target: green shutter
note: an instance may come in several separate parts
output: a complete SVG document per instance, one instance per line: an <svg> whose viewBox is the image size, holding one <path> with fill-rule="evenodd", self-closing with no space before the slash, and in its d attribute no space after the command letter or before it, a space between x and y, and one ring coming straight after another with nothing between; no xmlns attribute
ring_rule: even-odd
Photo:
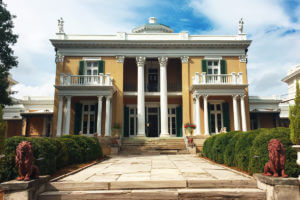
<svg viewBox="0 0 300 200"><path fill-rule="evenodd" d="M75 106L75 113L74 128L74 134L77 135L78 135L81 130L82 116L82 104L78 103L76 103Z"/></svg>
<svg viewBox="0 0 300 200"><path fill-rule="evenodd" d="M210 113L211 109L210 111L210 105L208 102L208 116L209 130L209 134L211 134L211 111Z"/></svg>
<svg viewBox="0 0 300 200"><path fill-rule="evenodd" d="M99 60L101 61L98 61L98 73L103 73L104 75L105 69L105 64L103 60Z"/></svg>
<svg viewBox="0 0 300 200"><path fill-rule="evenodd" d="M176 108L176 119L177 133L177 137L182 137L182 107L180 106Z"/></svg>
<svg viewBox="0 0 300 200"><path fill-rule="evenodd" d="M159 125L158 129L159 131L158 136L160 136L161 130L161 115L160 111L161 113L160 108L159 106L158 111L158 115L159 113L158 120L159 118L158 122L159 121L158 125Z"/></svg>
<svg viewBox="0 0 300 200"><path fill-rule="evenodd" d="M96 103L95 106L95 123L94 121L95 125L95 131L93 132L97 132L97 124L98 110L98 103ZM100 135L101 135L101 133L97 133Z"/></svg>
<svg viewBox="0 0 300 200"><path fill-rule="evenodd" d="M79 61L79 70L78 75L84 75L84 61L82 60L83 61Z"/></svg>
<svg viewBox="0 0 300 200"><path fill-rule="evenodd" d="M226 126L228 133L230 130L230 118L229 107L229 103L225 103L227 102L223 103L222 102L223 117L223 124L225 128Z"/></svg>
<svg viewBox="0 0 300 200"><path fill-rule="evenodd" d="M129 137L129 108L125 106L124 107L124 113L123 111L124 119L124 137Z"/></svg>
<svg viewBox="0 0 300 200"><path fill-rule="evenodd" d="M225 60L221 60L220 62L221 70L221 74L227 74L226 60L225 62Z"/></svg>
<svg viewBox="0 0 300 200"><path fill-rule="evenodd" d="M207 60L202 60L202 72L206 72L207 74Z"/></svg>

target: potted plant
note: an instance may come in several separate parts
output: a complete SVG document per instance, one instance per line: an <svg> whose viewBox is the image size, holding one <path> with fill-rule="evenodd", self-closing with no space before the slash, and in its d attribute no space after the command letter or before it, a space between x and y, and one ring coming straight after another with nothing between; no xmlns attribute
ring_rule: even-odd
<svg viewBox="0 0 300 200"><path fill-rule="evenodd" d="M296 87L295 104L294 106L290 106L289 112L290 126L289 124L290 132L290 138L293 144L295 144L291 147L294 148L297 152L297 163L300 167L300 94L299 83L297 80L296 85ZM299 177L300 179L300 174Z"/></svg>
<svg viewBox="0 0 300 200"><path fill-rule="evenodd" d="M187 136L192 136L193 134L193 130L197 127L193 124L191 123L186 123L184 126L185 130L188 132Z"/></svg>

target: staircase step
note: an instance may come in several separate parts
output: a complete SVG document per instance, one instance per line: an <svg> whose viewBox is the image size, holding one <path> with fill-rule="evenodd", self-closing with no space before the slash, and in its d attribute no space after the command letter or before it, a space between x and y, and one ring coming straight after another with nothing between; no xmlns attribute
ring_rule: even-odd
<svg viewBox="0 0 300 200"><path fill-rule="evenodd" d="M54 191L46 192L42 193L39 197L40 200L55 200L59 199L68 200L94 199L116 199L127 200L131 199L160 200L179 200L210 199L252 199L261 200L266 199L266 193L261 190L257 189L249 188L224 188L222 189L218 188L213 189L174 189L134 190L103 190L81 191Z"/></svg>

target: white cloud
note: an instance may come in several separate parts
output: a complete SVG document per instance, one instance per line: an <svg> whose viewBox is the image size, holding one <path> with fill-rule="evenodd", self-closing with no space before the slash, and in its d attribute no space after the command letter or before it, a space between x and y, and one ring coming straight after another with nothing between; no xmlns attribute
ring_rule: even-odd
<svg viewBox="0 0 300 200"><path fill-rule="evenodd" d="M279 95L287 93L287 86L280 81L286 74L288 69L293 66L300 63L300 58L299 54L300 50L300 33L288 34L284 34L287 31L300 28L300 24L292 22L289 14L283 8L283 1L277 0L229 0L225 1L211 0L191 0L189 5L194 9L194 12L205 16L213 23L214 29L205 34L236 34L238 31L238 21L242 16L245 22L244 27L244 31L250 35L249 39L253 40L248 52L248 71L249 89L250 95Z"/></svg>

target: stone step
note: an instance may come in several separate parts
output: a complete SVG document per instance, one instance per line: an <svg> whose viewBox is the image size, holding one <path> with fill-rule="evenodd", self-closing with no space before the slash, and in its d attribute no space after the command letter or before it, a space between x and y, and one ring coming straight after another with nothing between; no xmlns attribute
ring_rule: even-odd
<svg viewBox="0 0 300 200"><path fill-rule="evenodd" d="M125 181L103 182L52 182L48 183L47 188L48 191L54 191L52 190L61 191L74 191L81 190L79 191L98 190L113 190L136 189L164 189L177 188L175 189L183 188L181 189L188 188L196 188L200 189L209 188L257 188L257 184L255 180L151 180L147 181Z"/></svg>
<svg viewBox="0 0 300 200"><path fill-rule="evenodd" d="M55 200L59 199L68 200L96 199L115 199L127 200L131 199L158 200L176 200L213 199L252 199L261 200L266 199L266 193L261 190L252 188L217 188L211 189L161 189L139 190L101 190L79 191L50 191L42 193L39 197L39 200Z"/></svg>

